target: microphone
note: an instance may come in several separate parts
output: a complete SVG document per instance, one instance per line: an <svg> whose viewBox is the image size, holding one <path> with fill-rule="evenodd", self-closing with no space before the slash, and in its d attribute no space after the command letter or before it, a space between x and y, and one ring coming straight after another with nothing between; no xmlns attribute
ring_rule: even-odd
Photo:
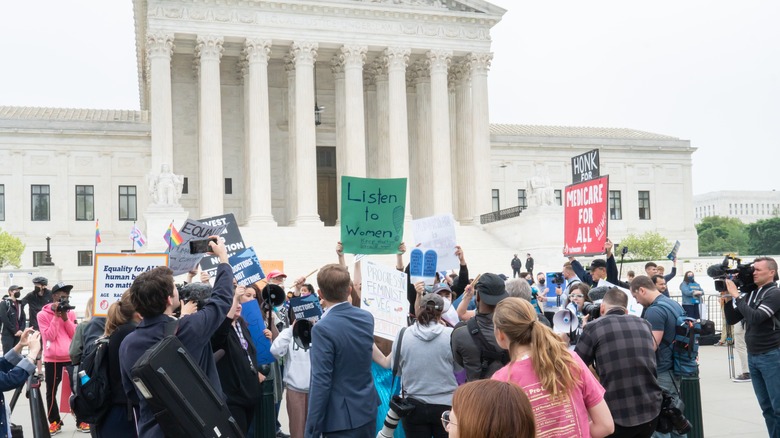
<svg viewBox="0 0 780 438"><path fill-rule="evenodd" d="M709 277L714 278L718 278L725 277L727 273L722 264L716 264L708 267L706 272Z"/></svg>
<svg viewBox="0 0 780 438"><path fill-rule="evenodd" d="M592 302L595 302L603 299L606 293L610 288L606 286L600 286L602 287L597 287L593 288L588 292L588 296Z"/></svg>

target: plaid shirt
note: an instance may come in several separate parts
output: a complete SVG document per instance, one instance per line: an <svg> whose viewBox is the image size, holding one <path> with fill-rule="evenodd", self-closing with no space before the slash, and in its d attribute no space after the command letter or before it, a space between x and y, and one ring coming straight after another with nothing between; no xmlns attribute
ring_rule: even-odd
<svg viewBox="0 0 780 438"><path fill-rule="evenodd" d="M616 424L625 427L637 426L653 420L660 412L662 393L656 379L655 343L649 322L636 316L626 314L620 309L612 309L600 318L585 325L575 350L587 365L595 364L600 381L606 392L604 397Z"/></svg>

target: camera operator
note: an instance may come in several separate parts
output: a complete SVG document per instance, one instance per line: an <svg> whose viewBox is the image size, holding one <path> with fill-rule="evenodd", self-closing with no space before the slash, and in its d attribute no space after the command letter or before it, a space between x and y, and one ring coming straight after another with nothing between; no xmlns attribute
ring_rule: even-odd
<svg viewBox="0 0 780 438"><path fill-rule="evenodd" d="M69 375L73 376L73 369L70 359L69 348L75 332L76 322L74 307L69 304L69 297L73 286L60 282L52 288L52 295L53 303L44 306L37 316L43 344L44 364L47 408L50 433L54 434L60 431L63 423L61 418L57 401L56 393L63 376L63 369L67 369ZM77 419L77 428L81 431L89 431L89 425Z"/></svg>
<svg viewBox="0 0 780 438"><path fill-rule="evenodd" d="M745 337L748 354L748 364L753 386L767 426L769 437L780 437L780 321L777 316L780 311L780 290L775 283L778 279L778 270L777 263L773 258L759 257L753 261L753 280L758 289L749 293L741 293L736 284L730 279L725 280L727 291L732 298L724 307L728 324L735 324L743 320L745 321Z"/></svg>

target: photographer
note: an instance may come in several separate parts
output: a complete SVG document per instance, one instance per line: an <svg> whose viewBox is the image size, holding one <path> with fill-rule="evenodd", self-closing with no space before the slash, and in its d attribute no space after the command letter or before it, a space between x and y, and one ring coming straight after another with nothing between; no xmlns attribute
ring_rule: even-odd
<svg viewBox="0 0 780 438"><path fill-rule="evenodd" d="M767 426L769 437L780 437L780 322L777 315L780 310L780 290L775 283L778 279L778 271L777 262L771 257L758 257L753 264L753 280L757 289L748 293L741 293L736 284L730 279L725 279L726 289L732 298L724 307L728 324L735 324L743 320L745 321L745 337L748 354L748 364L753 386Z"/></svg>
<svg viewBox="0 0 780 438"><path fill-rule="evenodd" d="M31 327L24 330L20 337L20 341L0 359L0 438L10 437L9 430L10 430L9 419L10 415L7 411L6 404L2 392L18 388L23 385L27 379L35 370L35 363L41 348L40 337L39 332L35 332ZM21 355L22 349L25 345L29 347L29 353L26 358Z"/></svg>
<svg viewBox="0 0 780 438"><path fill-rule="evenodd" d="M62 425L56 393L63 376L63 369L67 369L70 376L74 375L69 353L69 348L75 333L76 323L74 308L69 302L69 297L73 286L59 283L52 288L53 303L45 306L37 315L43 343L46 394L49 428L51 434L58 433L61 429ZM89 432L89 425L77 419L77 427L79 431Z"/></svg>

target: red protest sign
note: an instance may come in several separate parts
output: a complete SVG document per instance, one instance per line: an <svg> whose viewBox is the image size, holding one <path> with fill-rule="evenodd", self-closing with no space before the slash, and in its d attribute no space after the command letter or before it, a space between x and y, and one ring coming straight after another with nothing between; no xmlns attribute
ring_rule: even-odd
<svg viewBox="0 0 780 438"><path fill-rule="evenodd" d="M584 182L570 185L565 188L564 203L564 255L591 255L602 254L607 237L608 213L608 176L598 178Z"/></svg>

